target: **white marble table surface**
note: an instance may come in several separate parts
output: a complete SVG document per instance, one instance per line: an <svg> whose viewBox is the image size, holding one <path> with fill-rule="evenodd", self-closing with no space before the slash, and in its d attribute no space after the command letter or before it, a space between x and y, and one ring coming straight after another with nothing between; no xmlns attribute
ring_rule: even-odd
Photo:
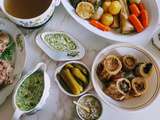
<svg viewBox="0 0 160 120"><path fill-rule="evenodd" d="M75 107L72 103L73 99L67 96L61 92L56 83L54 79L54 72L57 66L61 64L52 60L46 55L42 52L40 48L36 45L35 40L35 36L39 30L44 29L42 28L49 30L62 30L69 33L82 42L86 49L87 53L83 60L82 61L91 67L92 63L93 60L97 52L103 48L113 43L106 40L95 35L84 28L72 19L68 14L63 7L64 6L59 6L55 11L55 12L52 18L45 26L35 30L28 30L22 29L23 33L25 34L26 40L27 59L24 71L24 74L39 62L44 62L47 64L48 68L47 72L49 73L52 82L52 86L50 92L50 96L47 101L47 103L42 110L33 115L27 116L22 117L22 120L78 120L75 113ZM116 110L105 104L104 105L104 111L101 120L155 120L159 120L160 118L159 114L160 106L160 95L150 106L144 109L139 111L133 112L122 111ZM11 120L14 111L11 104L12 100L12 94L1 107L0 105L0 120ZM156 59L160 61L160 53L156 48L152 46L151 41L148 45L144 46L147 49L156 57Z"/></svg>

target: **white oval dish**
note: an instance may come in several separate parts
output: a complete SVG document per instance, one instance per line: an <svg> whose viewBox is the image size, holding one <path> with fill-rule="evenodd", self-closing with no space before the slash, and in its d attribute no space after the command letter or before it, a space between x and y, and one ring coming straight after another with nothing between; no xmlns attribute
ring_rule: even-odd
<svg viewBox="0 0 160 120"><path fill-rule="evenodd" d="M21 82L20 80L15 90L13 97L13 106L15 110L15 112L12 119L15 120L19 120L20 117L24 114L30 114L35 112L39 110L43 107L45 103L47 98L48 98L49 94L50 86L50 80L49 76L46 71L46 64L42 63L38 63L40 64L37 64L35 68L29 72L24 76L22 77ZM44 88L42 96L39 102L36 106L36 107L28 111L24 111L20 110L16 104L16 95L19 88L24 81L28 77L32 74L37 71L38 70L39 70L43 71L44 77Z"/></svg>
<svg viewBox="0 0 160 120"><path fill-rule="evenodd" d="M88 85L84 91L78 95L75 95L68 92L64 89L57 78L57 75L62 69L66 64L73 63L81 64L83 66L88 70L90 76L90 71L88 67L86 67L88 66L83 63L79 61L69 61L71 62L67 62L62 65L56 69L54 76L57 83L61 91L67 95L73 97L78 97L84 94L90 90L91 86L91 79L88 84Z"/></svg>
<svg viewBox="0 0 160 120"><path fill-rule="evenodd" d="M160 88L160 71L158 67L158 65L155 58L154 59L153 55L143 48L141 47L125 43L122 43L118 44L112 45L103 49L96 57L93 63L92 70L91 74L92 78L93 85L97 93L104 102L114 107L115 108L120 108L126 110L137 110L146 107L154 101L158 95ZM155 72L151 80L148 80L148 88L145 94L139 97L138 97L120 102L114 100L104 93L102 89L103 89L103 86L96 73L96 70L99 63L104 59L106 55L110 55L108 54L114 54L123 56L124 55L129 54L135 56L139 62L144 61L153 63L155 71Z"/></svg>
<svg viewBox="0 0 160 120"><path fill-rule="evenodd" d="M63 32L53 32L49 31L47 32L43 32L39 33L36 37L36 42L39 47L52 59L56 61L65 61L74 60L78 60L84 57L85 53L85 50L81 43L77 40L72 37L72 36L67 33ZM73 57L71 56L66 55L69 53L65 52L58 51L55 49L53 49L48 46L44 41L44 39L43 41L45 35L50 34L55 34L57 33L64 34L70 37L72 40L77 46L76 52L79 54Z"/></svg>
<svg viewBox="0 0 160 120"><path fill-rule="evenodd" d="M81 19L75 12L75 10L71 5L69 1L70 0L61 0L62 3L64 7L67 11L77 22L90 31L98 35L107 39L107 40L111 40L115 41L124 42L140 44L144 44L148 43L156 30L157 27L159 22L159 13L158 2L157 4L156 0L142 0L146 7L149 12L150 20L150 24L148 28L146 28L143 32L134 34L124 35L119 33L113 32L104 32L100 30L89 24L90 23L86 20Z"/></svg>
<svg viewBox="0 0 160 120"><path fill-rule="evenodd" d="M25 43L25 39L21 31L12 23L6 19L2 18L0 18L0 30L1 30L8 33L13 39L16 44L16 50L14 66L13 76L14 78L14 83L5 87L0 90L0 105L2 104L11 93L14 88L14 87L19 79L20 79L21 75L22 72L25 65L26 56Z"/></svg>

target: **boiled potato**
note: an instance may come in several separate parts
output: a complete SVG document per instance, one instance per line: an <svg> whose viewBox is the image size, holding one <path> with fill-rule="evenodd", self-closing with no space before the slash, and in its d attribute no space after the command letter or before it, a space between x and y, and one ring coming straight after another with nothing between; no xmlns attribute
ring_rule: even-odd
<svg viewBox="0 0 160 120"><path fill-rule="evenodd" d="M111 4L111 2L109 1L105 1L102 6L102 7L104 11L104 12L108 12L109 7Z"/></svg>
<svg viewBox="0 0 160 120"><path fill-rule="evenodd" d="M110 26L113 22L113 16L111 14L107 13L105 13L104 15L103 13L101 20L102 24L107 25L105 26Z"/></svg>
<svg viewBox="0 0 160 120"><path fill-rule="evenodd" d="M120 11L122 7L121 6L120 2L118 1L115 1L111 2L111 3L109 7L109 11L112 15L116 15L119 14Z"/></svg>

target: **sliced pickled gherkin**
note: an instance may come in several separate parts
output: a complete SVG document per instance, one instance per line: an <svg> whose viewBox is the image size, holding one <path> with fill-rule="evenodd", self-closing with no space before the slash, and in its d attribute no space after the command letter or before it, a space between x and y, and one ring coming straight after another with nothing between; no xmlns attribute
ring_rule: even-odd
<svg viewBox="0 0 160 120"><path fill-rule="evenodd" d="M85 84L87 84L88 80L87 82L87 77L77 68L72 68L71 71L74 76L80 80Z"/></svg>
<svg viewBox="0 0 160 120"><path fill-rule="evenodd" d="M63 79L60 74L57 74L57 79L58 77L59 82L61 85L67 92L72 93L72 92Z"/></svg>
<svg viewBox="0 0 160 120"><path fill-rule="evenodd" d="M76 80L72 74L69 69L62 69L61 73L60 74L63 79L68 86L72 92L72 93L76 95L80 94L83 90L83 88Z"/></svg>
<svg viewBox="0 0 160 120"><path fill-rule="evenodd" d="M67 68L70 69L75 67L73 65L69 63L70 64L67 64L63 67L65 68Z"/></svg>
<svg viewBox="0 0 160 120"><path fill-rule="evenodd" d="M78 68L84 75L88 76L88 72L87 69L82 66L83 65L78 64L74 64L74 67Z"/></svg>

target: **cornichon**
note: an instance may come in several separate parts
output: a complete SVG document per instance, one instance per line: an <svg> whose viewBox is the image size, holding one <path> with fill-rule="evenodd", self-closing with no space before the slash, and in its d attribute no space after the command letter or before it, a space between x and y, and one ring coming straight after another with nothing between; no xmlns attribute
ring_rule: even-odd
<svg viewBox="0 0 160 120"><path fill-rule="evenodd" d="M80 85L79 84L76 80L72 74L69 69L63 69L60 74L61 74L61 76L65 82L71 90L73 94L77 95L81 93L83 91L83 87Z"/></svg>
<svg viewBox="0 0 160 120"><path fill-rule="evenodd" d="M57 77L59 81L59 82L64 89L68 92L71 93L72 92L63 79L59 73L58 72Z"/></svg>
<svg viewBox="0 0 160 120"><path fill-rule="evenodd" d="M71 71L73 75L84 83L87 84L87 79L85 75L77 68L72 68Z"/></svg>
<svg viewBox="0 0 160 120"><path fill-rule="evenodd" d="M88 71L85 69L87 68L85 68L79 64L74 64L74 67L78 68L82 73L88 76Z"/></svg>
<svg viewBox="0 0 160 120"><path fill-rule="evenodd" d="M67 64L63 67L65 68L67 68L70 69L75 67L73 65L69 63L70 64Z"/></svg>

